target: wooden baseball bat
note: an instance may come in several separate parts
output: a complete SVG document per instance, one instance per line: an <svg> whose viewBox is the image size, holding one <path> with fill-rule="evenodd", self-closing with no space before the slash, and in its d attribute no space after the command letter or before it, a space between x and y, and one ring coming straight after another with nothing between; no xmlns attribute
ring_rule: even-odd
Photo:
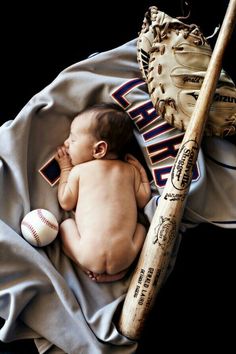
<svg viewBox="0 0 236 354"><path fill-rule="evenodd" d="M156 296L162 284L179 228L192 178L193 169L196 162L204 130L205 124L221 70L223 55L232 33L235 22L236 14L236 0L230 0L212 55L196 104L195 108L174 163L153 218L135 270L125 299L118 325L120 332L124 335L132 339L138 339L142 332L143 327Z"/></svg>

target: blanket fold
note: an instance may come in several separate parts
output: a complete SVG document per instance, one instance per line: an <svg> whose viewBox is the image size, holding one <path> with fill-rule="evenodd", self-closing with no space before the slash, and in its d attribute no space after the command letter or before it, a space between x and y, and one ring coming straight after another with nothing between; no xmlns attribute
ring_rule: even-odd
<svg viewBox="0 0 236 354"><path fill-rule="evenodd" d="M112 50L101 53L74 64L64 70L43 90L35 95L21 111L14 120L4 123L0 129L0 186L1 190L0 207L0 317L6 321L0 330L0 340L8 342L16 339L35 338L39 352L52 351L57 347L66 353L73 354L83 353L90 354L122 353L130 354L135 352L138 344L119 334L114 322L114 315L125 296L130 280L128 276L117 282L106 284L98 284L92 281L65 256L61 249L59 237L51 244L43 248L35 248L26 242L21 234L20 227L21 221L26 213L37 208L49 209L56 217L59 223L67 215L60 209L57 198L57 185L51 187L42 177L38 171L55 152L57 147L67 137L71 121L76 114L88 106L101 102L116 102L128 111L134 124L135 135L140 146L153 177L153 197L145 211L150 221L157 205L159 196L162 192L164 177L174 160L173 148L165 149L163 144L173 142L178 145L174 134L180 137L181 133L174 129L157 130L159 124L164 127L160 117L154 116L146 86L141 77L136 58L136 39ZM220 206L212 204L225 176L231 193L230 197L235 200L233 188L235 177L235 169L229 168L219 172L220 164L211 161L206 168L204 153L200 151L197 174L192 184L184 221L187 226L203 221L225 223L224 227L231 227L235 221L235 207L231 211L232 203L225 204L224 212ZM231 168L235 162L232 156L236 156L235 147L222 143L218 150L222 151L226 146L231 151ZM171 152L158 161L159 150L152 150L155 146ZM206 145L211 156L212 143L208 138ZM178 247L176 246L173 257L175 260ZM217 169L218 175L213 172Z"/></svg>

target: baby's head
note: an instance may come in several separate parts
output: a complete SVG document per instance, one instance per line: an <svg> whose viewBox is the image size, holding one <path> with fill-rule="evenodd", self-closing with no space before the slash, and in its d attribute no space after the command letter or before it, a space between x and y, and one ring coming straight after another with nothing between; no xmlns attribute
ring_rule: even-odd
<svg viewBox="0 0 236 354"><path fill-rule="evenodd" d="M131 120L128 114L116 104L101 103L90 107L79 113L72 122L70 135L65 142L73 165L95 159L107 159L122 158L133 135L133 129Z"/></svg>

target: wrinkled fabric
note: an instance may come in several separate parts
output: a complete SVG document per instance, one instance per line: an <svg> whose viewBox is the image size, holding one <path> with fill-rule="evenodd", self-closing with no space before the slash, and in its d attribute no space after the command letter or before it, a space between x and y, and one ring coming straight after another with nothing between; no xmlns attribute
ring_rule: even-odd
<svg viewBox="0 0 236 354"><path fill-rule="evenodd" d="M151 138L144 135L145 129L138 124L143 108L151 104L146 86L141 77L136 58L136 39L114 49L98 54L68 67L56 77L54 81L30 100L13 121L6 122L0 129L0 185L1 189L0 210L0 317L6 321L0 331L0 340L5 341L29 338L34 338L39 352L63 352L73 354L123 353L128 354L135 352L137 344L120 334L115 325L114 316L126 293L130 280L130 276L113 283L98 284L92 281L65 256L61 249L59 237L51 244L43 248L35 248L25 241L21 234L20 226L22 218L31 210L38 208L48 209L54 214L59 222L67 216L60 208L57 199L57 185L51 187L39 173L39 169L55 152L56 147L67 137L71 121L76 114L88 106L100 102L116 102L126 109L134 123L135 136L153 177L152 185L153 197L146 207L145 212L150 222L158 204L158 199L164 186L158 186L155 179L158 174L158 168L173 164L173 155L155 164L152 160L148 147L159 142L163 144L176 134L181 135L176 129L169 129ZM236 200L234 189L236 162L235 145L222 141L218 144L218 138L207 138L198 158L198 173L192 183L182 225L182 231L201 222L211 222L223 227L234 227L235 219L235 207L232 202ZM227 183L228 201L221 192L223 182ZM177 253L179 241L175 243L172 266ZM224 154L227 149L227 162ZM154 127L155 122L148 129Z"/></svg>

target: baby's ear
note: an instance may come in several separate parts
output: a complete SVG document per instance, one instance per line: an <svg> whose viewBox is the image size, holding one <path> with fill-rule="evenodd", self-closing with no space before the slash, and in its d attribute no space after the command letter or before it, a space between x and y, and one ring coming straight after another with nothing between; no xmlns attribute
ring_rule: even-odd
<svg viewBox="0 0 236 354"><path fill-rule="evenodd" d="M106 153L107 153L108 145L105 141L102 140L94 144L93 149L93 157L96 159L100 159L104 157L105 157Z"/></svg>

